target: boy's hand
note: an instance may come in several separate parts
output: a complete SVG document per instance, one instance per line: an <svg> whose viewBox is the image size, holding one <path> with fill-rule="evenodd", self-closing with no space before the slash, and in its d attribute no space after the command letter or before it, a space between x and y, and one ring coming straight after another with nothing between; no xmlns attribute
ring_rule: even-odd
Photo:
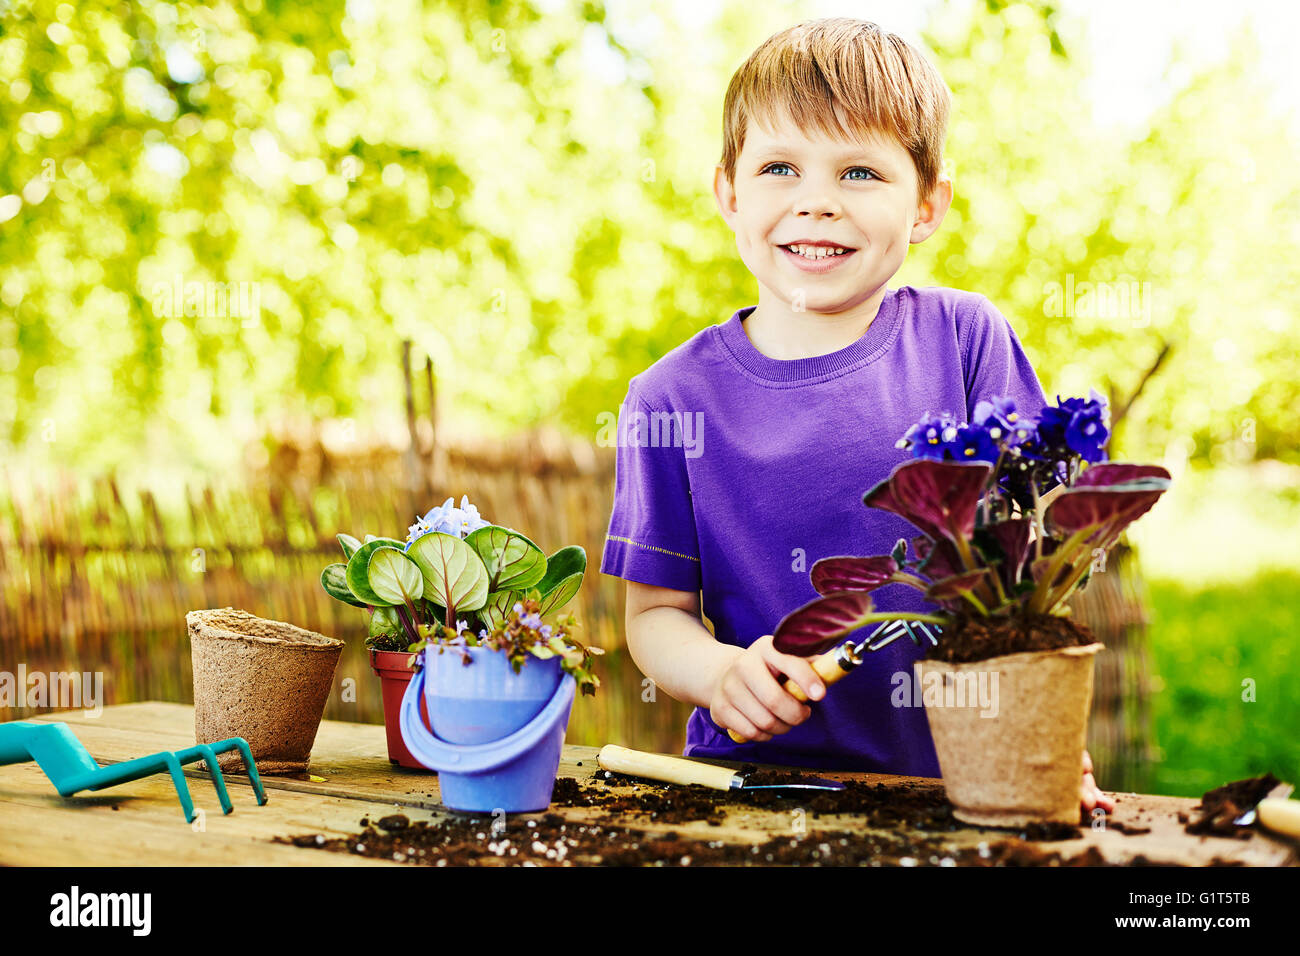
<svg viewBox="0 0 1300 956"><path fill-rule="evenodd" d="M787 692L777 678L780 674L795 681L811 701L820 700L825 694L824 683L815 673L807 659L775 651L772 635L765 635L742 651L720 677L711 695L710 714L716 724L726 730L733 730L749 740L767 741L775 734L784 733L810 716L811 709Z"/></svg>
<svg viewBox="0 0 1300 956"><path fill-rule="evenodd" d="M1083 774L1081 792L1081 801L1083 809L1090 813L1097 807L1101 807L1108 814L1114 810L1115 805L1113 799L1102 792L1096 783L1093 774L1093 765L1089 754L1085 749L1083 753L1082 770Z"/></svg>

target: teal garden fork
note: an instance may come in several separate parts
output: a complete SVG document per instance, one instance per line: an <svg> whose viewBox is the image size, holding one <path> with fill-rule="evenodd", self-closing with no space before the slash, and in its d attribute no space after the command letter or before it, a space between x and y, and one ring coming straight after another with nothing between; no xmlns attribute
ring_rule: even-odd
<svg viewBox="0 0 1300 956"><path fill-rule="evenodd" d="M240 751L259 805L266 805L267 798L248 744L243 738L235 737L209 744L202 744L174 752L166 751L101 767L64 722L51 723L18 721L0 724L0 765L35 761L64 798L83 790L95 791L164 771L170 773L187 822L193 822L197 815L182 770L184 764L205 760L224 813L229 814L234 810L215 754L236 749Z"/></svg>

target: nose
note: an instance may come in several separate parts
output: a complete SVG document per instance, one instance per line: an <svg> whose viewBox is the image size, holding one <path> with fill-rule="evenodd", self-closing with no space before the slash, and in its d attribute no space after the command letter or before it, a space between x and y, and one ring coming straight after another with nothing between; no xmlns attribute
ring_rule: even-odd
<svg viewBox="0 0 1300 956"><path fill-rule="evenodd" d="M839 218L842 213L841 205L823 192L817 191L810 191L807 195L800 197L796 203L793 211L796 216L820 219L824 218L833 220Z"/></svg>

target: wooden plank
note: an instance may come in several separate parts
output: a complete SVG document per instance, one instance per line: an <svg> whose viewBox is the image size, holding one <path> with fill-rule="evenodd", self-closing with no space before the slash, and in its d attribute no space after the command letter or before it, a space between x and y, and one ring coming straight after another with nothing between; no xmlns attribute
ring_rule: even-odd
<svg viewBox="0 0 1300 956"><path fill-rule="evenodd" d="M319 832L338 836L357 831L362 815L391 812L391 807L350 799L269 790L267 805L258 807L250 787L231 781L228 786L235 811L223 816L212 787L200 780L189 780L192 799L204 815L193 825L185 823L171 779L164 775L133 781L99 792L61 798L36 764L0 766L0 865L28 866L219 865L329 866L338 865L400 865L386 861L330 853L271 842L277 836Z"/></svg>
<svg viewBox="0 0 1300 956"><path fill-rule="evenodd" d="M296 815L286 819L264 814L259 832L269 836L324 832L337 824L340 833L357 832L361 816L394 812L395 807L415 819L437 819L443 816L435 774L403 770L388 763L382 726L324 720L316 739L310 771L321 780L264 776L273 804L292 799ZM1037 848L1071 858L1095 845L1108 861L1120 862L1143 856L1149 861L1205 866L1217 858L1252 865L1297 865L1296 849L1290 842L1257 831L1248 839L1192 836L1184 832L1177 813L1190 813L1196 799L1115 793L1117 806L1108 823L1151 830L1142 834L1124 833L1112 826L1103 830L1082 830L1080 839L1055 842L1035 841ZM108 707L99 718L87 717L80 711L48 714L32 719L67 722L100 762L120 761L165 749L177 749L193 744L193 714L191 706L157 701ZM683 837L751 844L791 833L790 805L773 809L727 806L723 823L716 826L703 821L665 824L634 813L613 814L600 808L554 807L550 810L579 825L596 823L657 832L676 831ZM9 835L15 826L7 818L15 800L26 820L39 810L49 816L50 803L31 804L32 793L51 799L52 788L33 764L0 769L0 801L6 806L6 823L0 829L0 848L9 848ZM585 781L598 771L595 747L566 746L557 775ZM805 816L807 834L836 830L865 834L873 832L859 814ZM973 827L939 835L948 847L966 847L1005 840L1007 832ZM871 783L941 788L935 779L863 773L825 772L827 777ZM210 811L207 818L224 824L240 814L242 795L251 806L242 819L267 810L254 806L244 778L228 775L237 812L224 818ZM190 769L191 789L198 805L216 807L206 773ZM165 777L129 786L153 786L167 814L180 814L175 795ZM9 795L9 775L21 769L38 777L25 801ZM56 813L47 824L43 817L37 830L48 834L61 818ZM633 786L607 788L614 793L633 793ZM133 862L148 858L138 846ZM187 860L209 859L192 853ZM70 825L64 810L62 827Z"/></svg>

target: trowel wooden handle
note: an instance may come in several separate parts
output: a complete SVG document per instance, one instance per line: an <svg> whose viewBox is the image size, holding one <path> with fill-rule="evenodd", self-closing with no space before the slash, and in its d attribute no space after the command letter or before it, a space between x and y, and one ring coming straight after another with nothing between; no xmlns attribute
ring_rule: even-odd
<svg viewBox="0 0 1300 956"><path fill-rule="evenodd" d="M837 648L823 654L812 661L813 671L829 686L848 674L848 670L841 666L839 659L839 649ZM808 699L798 684L792 679L787 679L783 685L785 690L801 702L806 702ZM729 728L728 735L735 743L744 743L749 739Z"/></svg>
<svg viewBox="0 0 1300 956"><path fill-rule="evenodd" d="M602 769L665 782L684 785L697 784L720 790L730 790L736 774L733 769L671 756L637 751L615 745L605 745L597 755L598 764Z"/></svg>
<svg viewBox="0 0 1300 956"><path fill-rule="evenodd" d="M1271 830L1293 836L1300 836L1300 800L1271 798L1263 798L1257 805L1256 812L1259 823Z"/></svg>

